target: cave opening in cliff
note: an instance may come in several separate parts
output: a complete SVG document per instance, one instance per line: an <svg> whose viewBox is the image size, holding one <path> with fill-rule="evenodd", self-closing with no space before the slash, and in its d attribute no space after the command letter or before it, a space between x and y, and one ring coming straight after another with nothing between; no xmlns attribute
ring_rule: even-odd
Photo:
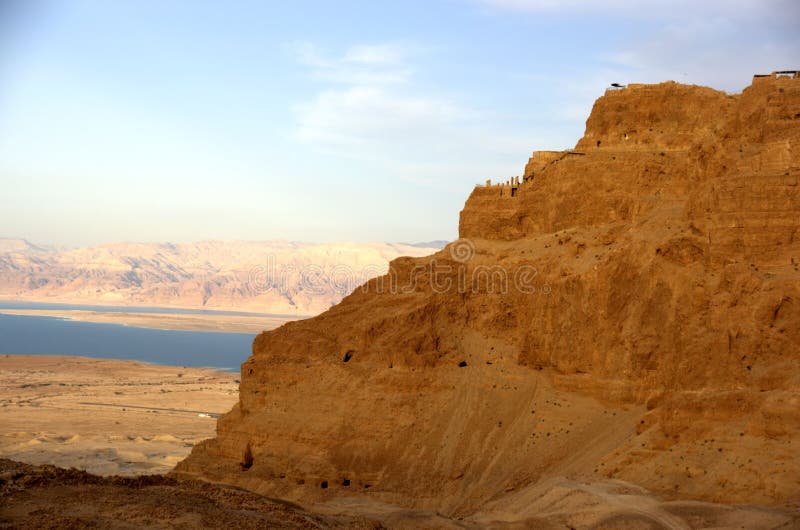
<svg viewBox="0 0 800 530"><path fill-rule="evenodd" d="M346 363L350 361L354 352L354 350L348 350L345 354L343 358L343 362Z"/></svg>
<svg viewBox="0 0 800 530"><path fill-rule="evenodd" d="M325 480L320 483L320 487L323 489L327 489L328 487L328 482Z"/></svg>
<svg viewBox="0 0 800 530"><path fill-rule="evenodd" d="M345 478L342 482L342 486L346 486L344 487L350 486L350 480Z"/></svg>
<svg viewBox="0 0 800 530"><path fill-rule="evenodd" d="M246 471L252 467L254 460L250 444L248 443L246 447L244 452L243 457L241 464L242 469Z"/></svg>

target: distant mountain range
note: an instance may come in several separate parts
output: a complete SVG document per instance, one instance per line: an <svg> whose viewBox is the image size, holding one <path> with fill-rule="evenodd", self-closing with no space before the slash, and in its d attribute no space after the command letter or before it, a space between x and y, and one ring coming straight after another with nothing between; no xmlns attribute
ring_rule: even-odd
<svg viewBox="0 0 800 530"><path fill-rule="evenodd" d="M429 242L409 243L404 243L402 244L420 248L427 248L442 249L450 242L445 240L434 240Z"/></svg>
<svg viewBox="0 0 800 530"><path fill-rule="evenodd" d="M236 310L297 315L313 315L325 310L368 279L385 273L390 261L400 256L423 256L441 249L447 241L410 244L337 242L320 244L283 241L204 241L188 243L117 243L63 250L36 245L22 239L0 239L0 298L41 302L172 307Z"/></svg>

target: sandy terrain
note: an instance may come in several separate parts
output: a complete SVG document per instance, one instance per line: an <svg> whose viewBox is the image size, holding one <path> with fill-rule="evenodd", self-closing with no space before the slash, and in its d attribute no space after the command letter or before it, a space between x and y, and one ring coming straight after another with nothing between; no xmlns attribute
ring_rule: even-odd
<svg viewBox="0 0 800 530"><path fill-rule="evenodd" d="M255 333L276 328L288 321L296 319L291 317L234 315L179 314L169 313L108 312L104 311L35 309L0 309L0 314L27 316L41 316L62 318L72 320L97 323L111 323L139 327L173 330L213 331L243 333Z"/></svg>
<svg viewBox="0 0 800 530"><path fill-rule="evenodd" d="M791 530L799 527L800 519L796 514L752 506L731 506L691 501L662 502L637 486L619 481L588 484L562 479L506 496L500 501L516 512L484 512L468 518L449 518L437 512L405 508L362 497L339 497L327 503L303 506L224 485L153 475L134 477L99 477L82 471L45 466L32 466L0 458L0 528L203 528L280 528L513 529L672 530L708 529L725 530Z"/></svg>
<svg viewBox="0 0 800 530"><path fill-rule="evenodd" d="M131 361L108 360L61 356L1 355L0 360L0 456L34 464L52 464L64 467L72 466L101 475L133 475L145 473L165 473L188 454L194 444L214 435L217 415L228 411L238 398L238 374L214 371L210 369L157 366Z"/></svg>

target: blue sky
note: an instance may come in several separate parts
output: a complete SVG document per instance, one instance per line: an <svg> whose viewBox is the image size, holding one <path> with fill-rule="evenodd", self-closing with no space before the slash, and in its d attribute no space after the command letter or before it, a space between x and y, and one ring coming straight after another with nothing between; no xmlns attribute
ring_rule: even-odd
<svg viewBox="0 0 800 530"><path fill-rule="evenodd" d="M791 0L651 0L495 0L284 2L250 1L94 1L0 0L0 237L24 237L44 244L81 245L115 241L181 241L205 239L249 239L418 241L456 238L458 214L474 183L520 174L532 149L567 149L579 139L592 104L610 82L656 82L670 79L738 92L750 83L752 73L800 67L799 6Z"/></svg>

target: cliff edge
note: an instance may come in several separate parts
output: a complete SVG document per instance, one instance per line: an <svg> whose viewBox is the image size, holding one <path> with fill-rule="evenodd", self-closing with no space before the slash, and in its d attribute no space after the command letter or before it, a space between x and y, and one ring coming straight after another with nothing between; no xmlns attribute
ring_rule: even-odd
<svg viewBox="0 0 800 530"><path fill-rule="evenodd" d="M459 516L515 519L556 498L559 482L634 484L667 499L784 505L800 502L800 187L800 77L775 75L757 78L739 95L669 82L609 91L595 103L584 134L573 151L534 153L521 178L474 188L460 216L460 239L429 258L397 258L386 276L373 279L325 313L259 335L242 370L239 405L218 421L218 437L199 445L175 473L229 483L266 494L312 503L349 495Z"/></svg>

